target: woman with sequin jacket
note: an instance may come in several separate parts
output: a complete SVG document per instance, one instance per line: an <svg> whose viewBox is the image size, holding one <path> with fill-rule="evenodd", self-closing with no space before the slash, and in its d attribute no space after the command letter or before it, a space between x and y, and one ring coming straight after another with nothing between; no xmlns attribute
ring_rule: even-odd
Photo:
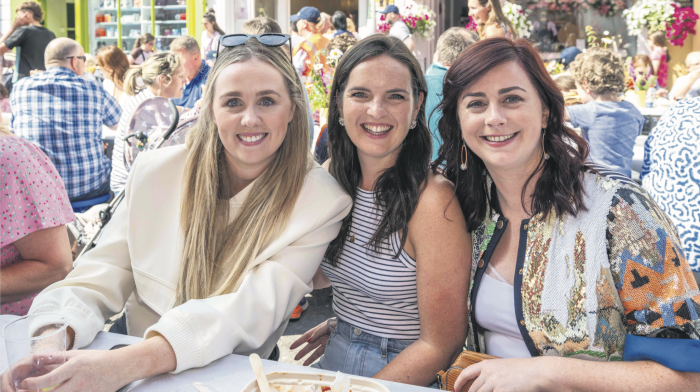
<svg viewBox="0 0 700 392"><path fill-rule="evenodd" d="M471 322L466 348L500 357L473 365L462 372L454 387L457 392L471 379L475 382L469 391L514 390L697 390L700 384L700 317L700 292L693 278L674 225L644 190L623 176L587 162L588 144L563 124L564 99L528 41L494 38L472 45L447 72L444 82L439 129L443 142L432 170L442 173L454 183L473 243L473 261L469 297Z"/></svg>

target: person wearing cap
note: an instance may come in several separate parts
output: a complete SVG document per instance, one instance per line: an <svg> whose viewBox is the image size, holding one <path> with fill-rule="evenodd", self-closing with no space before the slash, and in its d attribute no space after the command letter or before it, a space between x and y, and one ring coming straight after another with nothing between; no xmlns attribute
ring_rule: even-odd
<svg viewBox="0 0 700 392"><path fill-rule="evenodd" d="M308 6L302 8L298 13L290 17L291 24L296 24L298 35L305 39L293 48L293 62L303 81L307 84L310 80L310 76L313 70L313 65L317 53L320 62L326 67L326 60L325 49L329 43L328 39L319 34L318 25L321 21L321 14L317 8Z"/></svg>
<svg viewBox="0 0 700 392"><path fill-rule="evenodd" d="M387 6L383 11L379 12L385 15L385 21L391 25L389 35L397 37L404 42L409 49L413 52L415 45L410 32L407 26L402 20L398 7L392 4Z"/></svg>

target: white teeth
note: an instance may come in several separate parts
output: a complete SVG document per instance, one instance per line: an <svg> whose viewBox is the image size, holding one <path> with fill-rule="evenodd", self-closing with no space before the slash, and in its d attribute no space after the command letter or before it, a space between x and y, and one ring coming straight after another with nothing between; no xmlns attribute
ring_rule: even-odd
<svg viewBox="0 0 700 392"><path fill-rule="evenodd" d="M391 129L391 126L383 126L367 125L363 124L362 127L368 132L374 135L381 135L387 132Z"/></svg>
<svg viewBox="0 0 700 392"><path fill-rule="evenodd" d="M266 136L266 134L265 133L254 136L250 136L238 135L239 138L245 142L251 143L254 142L261 140L262 138Z"/></svg>
<svg viewBox="0 0 700 392"><path fill-rule="evenodd" d="M515 133L510 135L504 136L486 136L486 139L491 142L502 142L510 139L515 136Z"/></svg>

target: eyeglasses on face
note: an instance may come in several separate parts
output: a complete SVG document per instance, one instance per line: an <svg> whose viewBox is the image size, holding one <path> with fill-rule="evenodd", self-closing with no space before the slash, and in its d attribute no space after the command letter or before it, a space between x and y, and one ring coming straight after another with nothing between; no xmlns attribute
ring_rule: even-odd
<svg viewBox="0 0 700 392"><path fill-rule="evenodd" d="M281 46L288 42L289 42L289 50L290 60L292 57L291 36L286 34L272 33L267 33L256 35L240 34L229 34L220 37L217 46L217 52L216 56L218 59L219 50L220 46L229 47L233 47L243 45L251 38L256 38L258 42L266 46L277 47Z"/></svg>
<svg viewBox="0 0 700 392"><path fill-rule="evenodd" d="M69 59L76 58L82 60L84 63L86 60L86 56L67 56L69 57L65 57L65 59Z"/></svg>

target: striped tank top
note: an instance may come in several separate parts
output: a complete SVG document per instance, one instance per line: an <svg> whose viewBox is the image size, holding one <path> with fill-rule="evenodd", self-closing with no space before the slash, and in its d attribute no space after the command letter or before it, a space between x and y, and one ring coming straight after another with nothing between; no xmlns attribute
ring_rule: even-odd
<svg viewBox="0 0 700 392"><path fill-rule="evenodd" d="M403 249L398 258L394 258L401 243L398 231L380 245L379 253L375 253L368 244L380 221L383 213L379 211L372 192L365 191L358 188L352 216L352 225L336 268L324 260L320 267L333 283L333 307L336 314L340 319L366 332L379 337L403 340L418 340L420 333L420 325L417 298L416 273L416 263Z"/></svg>

